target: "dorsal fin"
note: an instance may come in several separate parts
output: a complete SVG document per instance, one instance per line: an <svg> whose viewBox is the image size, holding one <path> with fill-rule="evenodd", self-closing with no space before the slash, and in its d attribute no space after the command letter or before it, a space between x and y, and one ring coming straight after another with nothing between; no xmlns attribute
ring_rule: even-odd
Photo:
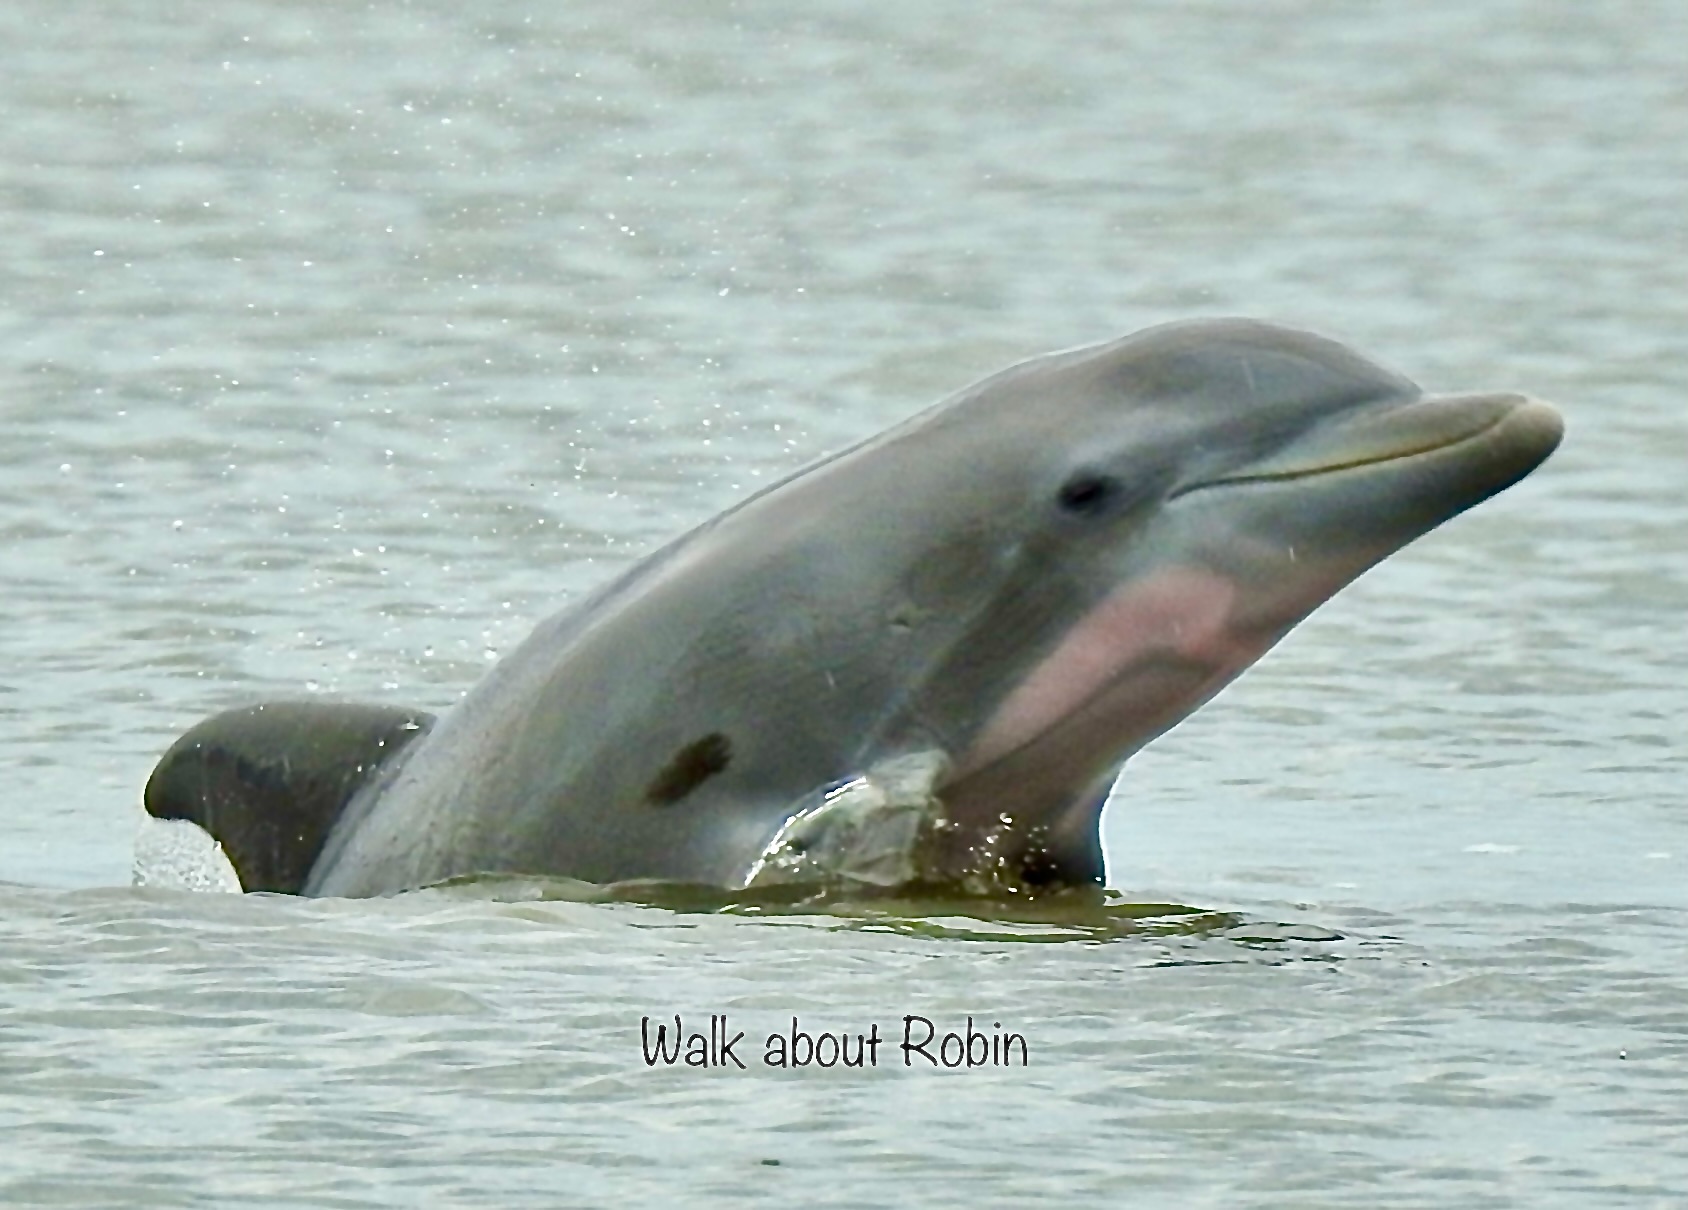
<svg viewBox="0 0 1688 1210"><path fill-rule="evenodd" d="M293 701L267 703L216 714L193 727L165 753L149 779L144 796L146 811L160 819L186 819L198 825L219 842L246 890L298 893L343 807L377 770L431 727L435 717L425 712L384 706Z"/></svg>

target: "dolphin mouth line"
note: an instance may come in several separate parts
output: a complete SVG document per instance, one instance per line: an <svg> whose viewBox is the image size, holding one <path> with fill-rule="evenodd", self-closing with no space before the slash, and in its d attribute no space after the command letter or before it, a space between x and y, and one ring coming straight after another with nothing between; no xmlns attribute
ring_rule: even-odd
<svg viewBox="0 0 1688 1210"><path fill-rule="evenodd" d="M1499 415L1488 418L1478 427L1438 438L1426 439L1378 453L1363 454L1323 463L1228 476L1192 485L1174 492L1168 497L1169 501L1217 488L1297 481L1354 470L1400 462L1449 449L1480 439L1514 419L1522 408L1512 408Z"/></svg>

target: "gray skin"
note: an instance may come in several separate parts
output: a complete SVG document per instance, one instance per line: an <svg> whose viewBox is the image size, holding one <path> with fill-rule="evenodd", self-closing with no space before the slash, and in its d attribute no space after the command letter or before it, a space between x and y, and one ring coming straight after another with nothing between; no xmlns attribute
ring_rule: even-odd
<svg viewBox="0 0 1688 1210"><path fill-rule="evenodd" d="M344 805L315 803L308 876L295 889L311 895L380 895L479 872L566 876L597 883L647 878L739 888L782 825L826 788L903 757L931 758L940 824L927 838L919 876L1021 889L1101 881L1100 808L1125 759L1210 698L1345 583L1408 542L1525 476L1558 445L1562 422L1549 406L1515 394L1431 395L1338 344L1307 333L1240 319L1163 325L1109 344L1040 357L996 374L893 429L766 490L661 550L577 606L544 622L455 708L392 756L371 752L356 768ZM214 718L176 746L147 790L152 812L202 818L187 785L226 727Z"/></svg>

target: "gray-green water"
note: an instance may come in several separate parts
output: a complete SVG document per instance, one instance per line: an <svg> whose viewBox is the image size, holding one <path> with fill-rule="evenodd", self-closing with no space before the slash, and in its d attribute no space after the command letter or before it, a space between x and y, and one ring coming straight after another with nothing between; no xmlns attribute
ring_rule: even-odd
<svg viewBox="0 0 1688 1210"><path fill-rule="evenodd" d="M1688 285L1688 17L1674 4L658 4L15 4L0 11L0 689L0 1202L82 1206L671 1204L1676 1207L1688 1198ZM911 927L427 894L363 904L129 889L139 790L158 751L202 714L257 698L319 692L444 708L535 621L642 551L781 473L1020 356L1189 314L1256 313L1337 334L1435 388L1522 387L1564 407L1568 444L1536 477L1368 575L1199 716L1134 760L1105 823L1112 882L1132 898L1235 912L1219 930L1033 945L1039 930L942 920ZM900 1030L907 1013L1022 1032L1027 1068L903 1069L772 1071L759 1062L769 1032ZM728 1014L752 1070L649 1070L640 1055L640 1016Z"/></svg>

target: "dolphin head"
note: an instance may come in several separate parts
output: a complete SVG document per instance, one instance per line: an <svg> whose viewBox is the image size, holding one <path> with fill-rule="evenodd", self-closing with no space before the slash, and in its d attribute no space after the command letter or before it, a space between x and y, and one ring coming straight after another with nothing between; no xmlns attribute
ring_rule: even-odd
<svg viewBox="0 0 1688 1210"><path fill-rule="evenodd" d="M895 609L939 636L906 706L872 742L943 749L952 763L939 792L947 819L942 860L949 873L1006 872L1028 884L1100 882L1099 812L1125 758L1210 698L1341 587L1401 546L1522 478L1556 447L1562 423L1552 407L1515 393L1433 395L1327 338L1255 321L1211 320L1166 325L1109 344L1035 359L988 379L859 452L863 459L886 458L899 442L920 447L927 465L948 468L927 478L949 506L953 524L931 526L911 550Z"/></svg>

